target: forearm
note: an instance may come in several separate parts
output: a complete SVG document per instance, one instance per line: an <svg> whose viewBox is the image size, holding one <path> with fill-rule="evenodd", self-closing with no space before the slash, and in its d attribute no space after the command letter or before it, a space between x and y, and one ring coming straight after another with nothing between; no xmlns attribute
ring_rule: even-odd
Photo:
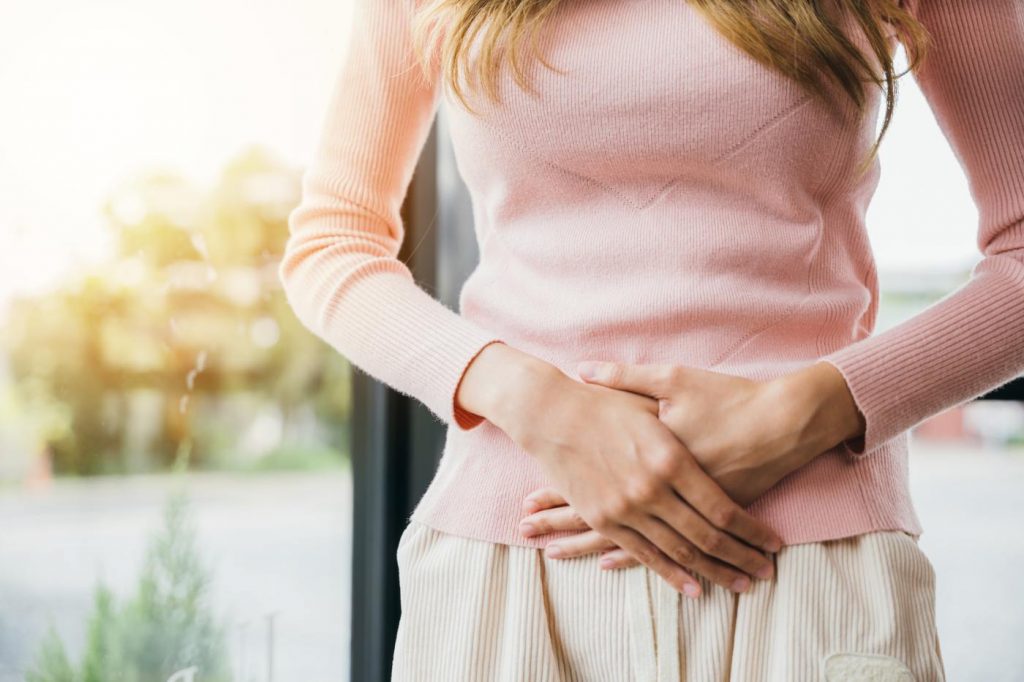
<svg viewBox="0 0 1024 682"><path fill-rule="evenodd" d="M483 349L469 365L458 388L456 400L463 409L481 416L511 435L517 432L526 418L529 406L537 404L540 398L559 381L569 380L556 366L504 343L492 343Z"/></svg>
<svg viewBox="0 0 1024 682"><path fill-rule="evenodd" d="M788 434L786 451L780 455L787 470L796 469L838 444L863 432L864 421L855 404L844 378L832 364L818 362L772 381L763 395L773 411L781 410L779 418ZM510 435L519 433L528 423L530 410L542 404L546 396L562 381L572 380L551 364L503 343L492 343L483 349L467 368L457 392L457 401L463 409L483 417Z"/></svg>
<svg viewBox="0 0 1024 682"><path fill-rule="evenodd" d="M858 410L844 378L834 366L826 362L816 362L796 372L782 376L770 383L772 388L768 393L769 397L775 404L783 406L784 417L792 434L792 451L787 455L792 461L793 468L797 468L838 444L863 433L865 426L863 415Z"/></svg>

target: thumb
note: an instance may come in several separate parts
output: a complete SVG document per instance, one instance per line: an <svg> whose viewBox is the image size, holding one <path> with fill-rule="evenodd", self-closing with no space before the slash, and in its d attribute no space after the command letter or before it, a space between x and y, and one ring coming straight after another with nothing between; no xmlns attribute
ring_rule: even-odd
<svg viewBox="0 0 1024 682"><path fill-rule="evenodd" d="M653 397L662 397L664 367L660 365L645 365L600 361L585 361L577 364L577 374L588 383L594 383L617 389L643 394Z"/></svg>

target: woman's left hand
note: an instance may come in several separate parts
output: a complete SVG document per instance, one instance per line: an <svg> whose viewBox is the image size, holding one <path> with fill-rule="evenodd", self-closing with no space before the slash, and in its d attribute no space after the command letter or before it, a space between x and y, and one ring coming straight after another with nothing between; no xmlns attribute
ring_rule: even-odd
<svg viewBox="0 0 1024 682"><path fill-rule="evenodd" d="M783 377L761 382L737 376L692 367L668 365L642 365L602 362L580 364L578 373L586 382L649 396L658 401L659 418L684 443L704 470L738 503L746 507L777 482L835 444L853 435L862 424L843 377L831 364L820 362ZM521 520L521 531L527 538L559 530L581 530L546 547L549 555L556 546L561 552L557 558L566 558L603 551L602 568L621 568L637 563L598 532L591 529L553 488L543 488L531 493L523 502L527 516Z"/></svg>

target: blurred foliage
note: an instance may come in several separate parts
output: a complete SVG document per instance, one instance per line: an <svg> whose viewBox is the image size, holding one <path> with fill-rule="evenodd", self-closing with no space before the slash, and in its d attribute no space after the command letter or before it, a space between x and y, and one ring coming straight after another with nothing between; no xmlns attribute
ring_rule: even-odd
<svg viewBox="0 0 1024 682"><path fill-rule="evenodd" d="M344 467L351 463L347 460L339 460L335 451L328 447L311 448L285 446L273 450L246 466L234 468L245 471L260 472L271 470L276 471L285 470L289 471L320 470Z"/></svg>
<svg viewBox="0 0 1024 682"><path fill-rule="evenodd" d="M212 427L195 434L194 406L227 404L236 392L259 393L272 402L282 424L279 442L266 442L267 453L310 438L308 422L299 413L316 414L320 442L338 443L349 415L349 369L345 359L302 326L289 307L279 283L277 269L288 234L287 216L300 199L300 174L255 146L228 163L211 189L200 188L171 172L153 171L131 180L112 193L102 210L116 243L110 261L90 270L52 293L14 301L1 346L9 357L17 399L37 435L40 450L50 454L56 473L87 474L166 469L182 441L189 439L193 460L200 467L231 461L214 448L231 448L236 430L217 435ZM152 410L152 395L159 396L159 408Z"/></svg>
<svg viewBox="0 0 1024 682"><path fill-rule="evenodd" d="M76 672L69 659L64 645L55 630L51 627L41 645L34 667L28 671L25 678L25 682L76 682Z"/></svg>
<svg viewBox="0 0 1024 682"><path fill-rule="evenodd" d="M225 631L209 611L210 578L198 555L194 528L188 511L187 500L181 492L173 494L165 506L163 525L150 540L136 594L120 609L112 592L102 584L96 586L86 645L80 668L76 671L59 636L51 629L39 650L33 666L26 675L26 682L144 682L168 680L177 672L195 667L195 680L203 682L224 682L231 679L227 658Z"/></svg>

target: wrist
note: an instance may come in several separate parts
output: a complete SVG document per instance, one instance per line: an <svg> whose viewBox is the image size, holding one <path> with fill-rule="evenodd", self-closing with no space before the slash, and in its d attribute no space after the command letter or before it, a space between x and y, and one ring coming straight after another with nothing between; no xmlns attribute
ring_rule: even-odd
<svg viewBox="0 0 1024 682"><path fill-rule="evenodd" d="M796 435L795 455L803 464L838 444L863 432L864 422L844 377L835 366L827 362L816 362L793 373L782 376L772 382L777 390L776 398L786 404L790 427Z"/></svg>
<svg viewBox="0 0 1024 682"><path fill-rule="evenodd" d="M558 368L536 357L503 343L493 343L483 349L468 367L458 390L457 401L464 409L483 417L508 434L515 429L525 410L525 406L536 401L537 394L542 394L553 381L567 379Z"/></svg>

